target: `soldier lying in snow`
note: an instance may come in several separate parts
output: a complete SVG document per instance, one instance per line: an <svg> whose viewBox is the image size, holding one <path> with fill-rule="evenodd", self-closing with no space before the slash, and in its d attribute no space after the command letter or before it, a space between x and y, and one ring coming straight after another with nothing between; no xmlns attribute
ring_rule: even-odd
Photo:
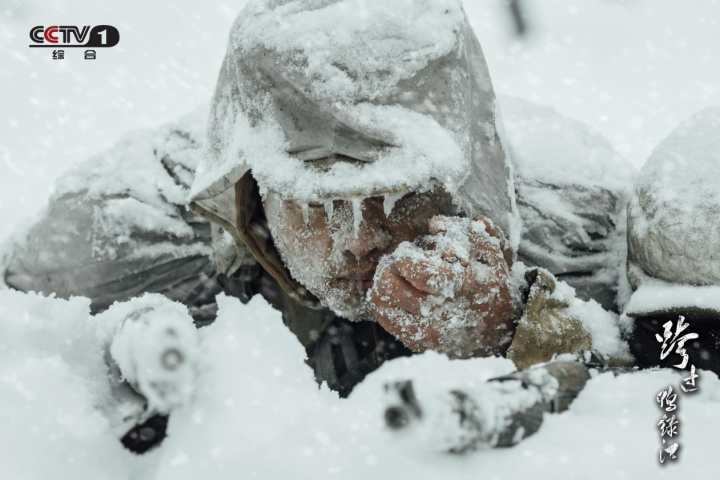
<svg viewBox="0 0 720 480"><path fill-rule="evenodd" d="M660 365L668 367L705 369L720 373L720 257L716 213L720 207L720 188L707 180L720 177L720 155L715 147L720 137L720 108L705 109L684 122L657 147L640 172L628 209L628 241L627 276L630 289L624 293L624 316L633 328L629 343L636 365L642 367ZM434 448L459 453L482 446L500 447L513 445L539 429L545 413L565 410L588 381L592 369L607 369L603 359L586 357L576 361L558 360L493 380L477 388L451 390L433 398L417 393L419 383L428 381L421 377L411 380L401 379L386 386L386 423L393 430L412 431L415 426L430 429L440 421L445 430L441 434L429 434ZM691 334L690 340L680 345L687 357L675 349L667 350L667 356L660 357L665 323L671 321L673 326L681 315L689 324L684 334ZM525 317L529 317L535 309L531 298L526 304ZM626 368L612 368L614 375L626 372ZM518 326L515 342L522 333L522 327ZM536 282L532 288L538 288L543 282Z"/></svg>
<svg viewBox="0 0 720 480"><path fill-rule="evenodd" d="M209 117L207 154L199 166L197 134L181 127L164 129L159 140L140 135L96 164L89 175L80 171L66 179L51 202L49 216L31 230L28 241L11 257L5 280L17 289L88 295L96 311L143 291L159 292L189 305L199 323L212 316L212 296L221 289L246 301L258 292L283 313L284 321L304 346L317 379L344 395L387 359L431 348L457 358L506 354L522 368L551 359L555 354L594 350L620 364L630 359L615 317L595 303L579 300L565 283L557 283L549 271L574 275L586 285L597 285L595 270L611 269L620 190L533 180L533 168L520 172L525 198L521 211L528 223L521 233L510 165L496 129L496 99L480 47L458 0L418 0L400 5L393 2L365 4L365 19L344 14L357 8L356 1L295 2L259 0L249 2L234 25ZM570 212L552 212L553 201L534 205L543 188L571 206ZM608 201L598 202L600 215L580 205L598 192ZM519 244L523 258L550 270L526 267L515 260ZM190 194L193 214L182 208ZM208 259L211 235L213 263Z"/></svg>
<svg viewBox="0 0 720 480"><path fill-rule="evenodd" d="M208 133L210 151L193 184L193 209L222 227L229 259L248 250L262 267L260 291L283 311L287 324L305 346L318 378L344 394L386 358L432 348L458 358L505 353L509 348L520 365L549 359L553 354L595 348L583 320L571 316L569 307L582 303L567 292L553 292L551 275L543 271L547 287L534 294L558 297L545 305L562 331L571 332L540 354L530 346L544 341L533 335L513 336L524 306L522 266L511 274L520 233L514 199L512 172L496 130L495 95L478 42L458 1L413 2L408 5L365 5L369 18L386 18L388 22L357 25L357 20L337 15L354 4L345 0L314 9L300 1L282 6L252 1L235 24L213 102ZM596 305L583 304L603 328L619 333L613 318ZM247 271L228 259L224 273L231 288L237 278L231 268L244 272L238 281L246 286ZM622 357L625 353L621 341L603 343L606 355ZM536 314L519 325L541 321ZM511 345L513 338L523 339L524 345Z"/></svg>

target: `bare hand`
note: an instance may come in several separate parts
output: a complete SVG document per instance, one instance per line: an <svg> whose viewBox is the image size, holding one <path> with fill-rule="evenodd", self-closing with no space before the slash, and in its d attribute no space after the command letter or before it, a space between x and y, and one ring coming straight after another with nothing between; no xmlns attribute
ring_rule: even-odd
<svg viewBox="0 0 720 480"><path fill-rule="evenodd" d="M436 350L458 358L503 354L510 343L513 331L512 304L509 279L509 265L512 260L512 253L502 232L487 219L472 220L463 218L437 216L430 220L430 234L412 243L405 242L391 255L384 257L377 268L372 289L368 293L376 319L382 326L414 351Z"/></svg>

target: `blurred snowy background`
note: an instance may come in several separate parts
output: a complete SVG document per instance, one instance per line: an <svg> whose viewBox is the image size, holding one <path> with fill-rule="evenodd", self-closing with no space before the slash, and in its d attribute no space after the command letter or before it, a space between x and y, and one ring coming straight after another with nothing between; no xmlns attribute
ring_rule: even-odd
<svg viewBox="0 0 720 480"><path fill-rule="evenodd" d="M55 177L77 162L114 143L125 131L161 124L209 101L224 52L229 27L244 1L194 1L150 2L146 1L100 2L85 0L0 0L0 181L0 241L45 203ZM609 138L617 150L635 166L640 166L654 147L679 121L703 107L720 104L720 3L716 0L681 2L674 0L524 0L531 32L522 41L515 38L509 10L503 0L465 1L465 6L485 51L496 91L550 105L563 114L581 120ZM32 25L60 23L77 24L113 23L122 35L118 47L99 51L97 61L84 61L79 52L68 50L64 61L53 61L47 49L28 49L28 33Z"/></svg>
<svg viewBox="0 0 720 480"><path fill-rule="evenodd" d="M123 450L94 406L102 388L100 356L89 350L91 321L86 300L58 301L0 291L0 316L5 322L0 341L0 447L0 479L64 477L79 479L194 478L386 478L518 478L643 478L696 477L719 471L714 448L720 423L717 413L720 385L715 375L705 374L702 393L683 406L684 456L681 464L661 471L654 462L658 441L654 426L658 414L652 398L657 389L678 379L666 370L616 378L606 375L596 378L568 413L550 416L542 432L515 449L480 453L462 459L427 453L420 447L392 441L380 428L377 400L382 380L419 371L443 380L452 373L482 379L513 368L507 360L475 360L450 368L440 356L428 355L396 363L369 379L348 402L339 402L330 392L315 390L298 345L261 298L245 308L235 299L221 298L221 320L201 332L207 363L197 402L172 417L167 443L149 456L138 458ZM127 1L121 2L0 0L0 242L41 210L59 174L119 139L125 132L168 122L210 100L230 25L244 2L175 0L171 2ZM466 0L466 8L484 49L497 92L545 104L602 132L630 163L640 167L655 145L685 117L707 106L720 105L720 3L713 0L525 0L530 31L526 38L516 39L506 3L501 0ZM69 48L64 61L52 61L49 50L28 48L28 30L36 24L114 24L122 35L118 47L98 51L97 61L86 61Z"/></svg>

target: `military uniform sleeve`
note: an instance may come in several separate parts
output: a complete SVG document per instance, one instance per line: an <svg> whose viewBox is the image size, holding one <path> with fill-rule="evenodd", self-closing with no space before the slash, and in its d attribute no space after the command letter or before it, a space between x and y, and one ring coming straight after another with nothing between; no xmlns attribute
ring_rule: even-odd
<svg viewBox="0 0 720 480"><path fill-rule="evenodd" d="M115 301L124 300L145 292L160 293L188 305L197 321L207 321L214 316L214 296L219 290L215 276L215 267L211 254L211 231L207 221L191 213L184 205L200 149L198 125L199 118L189 117L178 124L132 134L106 152L79 165L59 180L47 207L35 224L16 242L8 258L4 279L8 286L25 291L36 291L61 297L84 296L91 298L93 312L104 310Z"/></svg>

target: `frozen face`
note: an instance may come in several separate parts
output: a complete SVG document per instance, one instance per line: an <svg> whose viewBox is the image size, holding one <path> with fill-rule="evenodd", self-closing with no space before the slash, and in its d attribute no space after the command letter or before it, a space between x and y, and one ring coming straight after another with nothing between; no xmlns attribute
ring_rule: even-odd
<svg viewBox="0 0 720 480"><path fill-rule="evenodd" d="M428 233L428 220L438 214L452 215L454 211L450 195L439 187L430 192L359 199L339 199L316 203L303 204L290 200L283 200L279 195L269 192L262 200L275 245L293 277L337 314L349 319L360 320L367 317L366 291L371 287L375 270L382 255L392 252L402 241L410 241Z"/></svg>

